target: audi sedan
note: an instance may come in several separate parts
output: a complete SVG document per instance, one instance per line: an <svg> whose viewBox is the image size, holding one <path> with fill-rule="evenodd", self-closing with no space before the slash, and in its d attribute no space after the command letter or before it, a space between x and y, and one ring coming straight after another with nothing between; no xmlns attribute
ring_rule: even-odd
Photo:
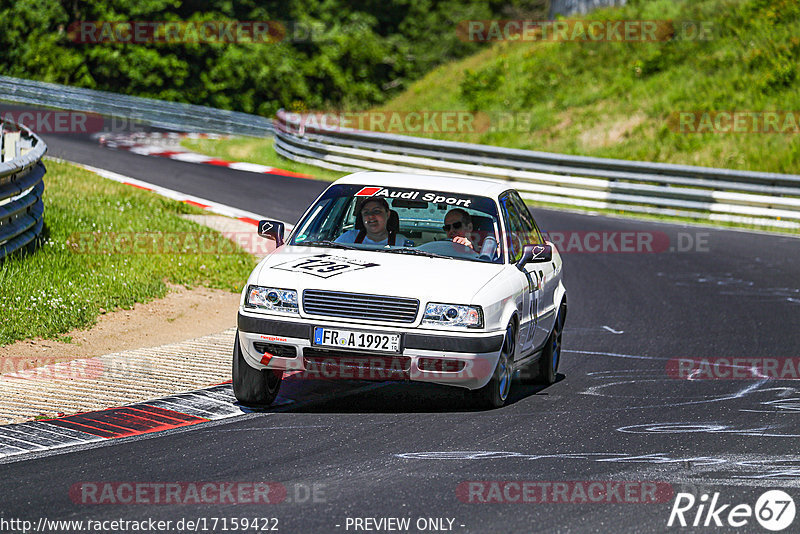
<svg viewBox="0 0 800 534"><path fill-rule="evenodd" d="M554 244L546 241L518 192L499 181L395 173L362 172L343 177L330 185L308 209L287 237L281 221L259 221L259 235L276 241L276 250L256 265L243 291L238 316L238 329L233 354L233 387L236 398L244 405L267 406L273 402L285 375L324 379L421 381L462 388L472 400L486 407L499 407L506 403L514 374L527 381L549 384L555 381L561 353L561 338L567 310L566 291L562 282L562 259Z"/></svg>

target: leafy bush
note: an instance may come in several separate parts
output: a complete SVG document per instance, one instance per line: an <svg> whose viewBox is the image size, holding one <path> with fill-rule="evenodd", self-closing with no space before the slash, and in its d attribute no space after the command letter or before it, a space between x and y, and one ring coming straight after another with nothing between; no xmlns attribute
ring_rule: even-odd
<svg viewBox="0 0 800 534"><path fill-rule="evenodd" d="M0 60L4 74L140 96L212 106L270 116L280 107L303 107L310 109L365 106L382 102L438 64L470 54L478 49L478 44L459 41L455 29L461 20L495 18L512 8L518 12L542 10L543 0L484 1L480 0L356 0L276 0L231 2L227 0L191 1L169 0L89 0L78 2L63 0L17 0L0 4ZM181 44L79 43L71 39L70 24L81 21L280 21L287 30L286 38L272 43Z"/></svg>

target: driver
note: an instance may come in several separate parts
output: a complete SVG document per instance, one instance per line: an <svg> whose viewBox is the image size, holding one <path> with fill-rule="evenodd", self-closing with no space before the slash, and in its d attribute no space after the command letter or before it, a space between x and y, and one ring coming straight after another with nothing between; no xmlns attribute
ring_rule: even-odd
<svg viewBox="0 0 800 534"><path fill-rule="evenodd" d="M474 250L473 244L469 237L473 231L472 217L465 210L458 208L454 208L446 214L444 221L443 229L447 234L448 239L455 243L461 244Z"/></svg>
<svg viewBox="0 0 800 534"><path fill-rule="evenodd" d="M352 229L338 237L335 241L341 243L352 243L382 246L394 246L396 242L402 244L408 241L406 237L398 233L396 227L399 223L396 216L390 209L388 202L382 198L371 198L361 203L357 213L363 224L356 224L356 228ZM389 223L394 214L395 224Z"/></svg>

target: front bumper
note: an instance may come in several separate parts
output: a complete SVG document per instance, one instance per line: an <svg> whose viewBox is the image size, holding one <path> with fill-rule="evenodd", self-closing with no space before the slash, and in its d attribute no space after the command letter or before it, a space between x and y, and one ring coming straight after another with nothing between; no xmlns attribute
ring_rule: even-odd
<svg viewBox="0 0 800 534"><path fill-rule="evenodd" d="M304 376L331 379L411 380L476 389L485 385L491 377L497 364L504 339L504 333L470 333L436 332L405 327L358 327L353 324L328 320L291 319L267 317L240 312L238 318L240 348L247 363L255 369L279 369L298 372ZM400 333L403 337L401 354L394 354L324 349L312 344L313 327L355 329L377 333ZM444 364L438 366L430 364L431 360Z"/></svg>

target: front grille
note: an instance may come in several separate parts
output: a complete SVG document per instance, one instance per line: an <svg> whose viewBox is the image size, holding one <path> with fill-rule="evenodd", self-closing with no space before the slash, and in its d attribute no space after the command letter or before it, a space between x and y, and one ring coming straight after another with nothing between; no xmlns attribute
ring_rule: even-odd
<svg viewBox="0 0 800 534"><path fill-rule="evenodd" d="M372 380L408 380L411 364L411 358L407 356L393 355L362 354L362 353L335 350L324 350L306 346L303 351L304 366L308 375L323 378L342 378Z"/></svg>
<svg viewBox="0 0 800 534"><path fill-rule="evenodd" d="M255 342L254 345L255 350L261 354L268 353L274 356L288 358L294 358L298 355L295 346L269 343Z"/></svg>
<svg viewBox="0 0 800 534"><path fill-rule="evenodd" d="M419 306L419 301L415 299L320 290L304 290L303 295L303 310L309 314L386 322L411 323L415 321Z"/></svg>

